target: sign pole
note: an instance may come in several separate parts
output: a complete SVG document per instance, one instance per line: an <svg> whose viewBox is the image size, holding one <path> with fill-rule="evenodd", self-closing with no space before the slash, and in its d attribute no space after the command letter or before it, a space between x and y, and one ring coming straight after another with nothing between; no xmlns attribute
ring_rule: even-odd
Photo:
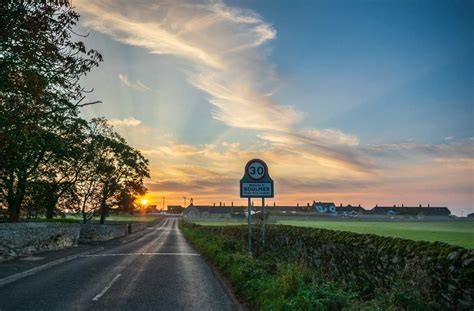
<svg viewBox="0 0 474 311"><path fill-rule="evenodd" d="M251 255L252 251L251 243L252 241L252 236L251 219L251 199L249 196L248 201L248 251Z"/></svg>
<svg viewBox="0 0 474 311"><path fill-rule="evenodd" d="M265 202L265 198L262 197L262 250L265 246L265 225L266 211Z"/></svg>

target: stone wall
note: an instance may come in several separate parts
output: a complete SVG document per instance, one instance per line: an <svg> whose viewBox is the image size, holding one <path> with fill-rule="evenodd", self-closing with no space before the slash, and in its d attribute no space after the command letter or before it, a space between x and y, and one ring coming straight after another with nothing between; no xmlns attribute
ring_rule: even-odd
<svg viewBox="0 0 474 311"><path fill-rule="evenodd" d="M20 256L28 256L32 254L44 251L60 249L77 245L80 233L80 225L68 223L0 223L0 260L8 259Z"/></svg>
<svg viewBox="0 0 474 311"><path fill-rule="evenodd" d="M143 230L147 228L147 223L140 223L136 222L134 223L130 223L128 229L128 233L132 233L137 232Z"/></svg>
<svg viewBox="0 0 474 311"><path fill-rule="evenodd" d="M101 224L103 225L97 224L88 223L86 224L81 224L80 235L80 242L99 241L105 241L113 239L124 236L128 234L128 224Z"/></svg>
<svg viewBox="0 0 474 311"><path fill-rule="evenodd" d="M390 292L395 286L402 286L418 291L432 308L438 310L471 310L474 303L474 249L468 249L439 242L425 242L340 231L277 225L269 225L267 229L265 253L271 257L280 257L301 263L328 279L344 284L355 284L362 291L372 291L376 290ZM218 235L223 239L230 239L229 243L236 245L244 245L248 236L246 226L204 226L184 223L194 230ZM261 253L260 244L260 228L256 225L253 232L254 253Z"/></svg>

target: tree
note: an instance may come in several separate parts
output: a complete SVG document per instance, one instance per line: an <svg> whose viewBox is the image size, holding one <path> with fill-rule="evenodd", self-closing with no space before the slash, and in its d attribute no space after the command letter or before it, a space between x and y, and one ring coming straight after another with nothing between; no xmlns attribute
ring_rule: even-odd
<svg viewBox="0 0 474 311"><path fill-rule="evenodd" d="M110 209L114 207L130 208L137 196L145 194L146 190L144 186L144 178L149 177L148 160L143 157L139 151L129 146L126 142L118 133L114 132L112 128L105 119L94 119L91 123L91 132L88 139L89 148L88 149L90 153L88 157L90 160L81 172L76 188L78 195L81 199L80 207L83 217L83 222L87 221L97 212L100 216L100 223L103 224Z"/></svg>
<svg viewBox="0 0 474 311"><path fill-rule="evenodd" d="M73 33L72 27L77 23L79 16L71 7L67 0L57 4L52 1L29 1L5 0L0 8L0 37L0 113L0 187L0 200L7 202L11 221L17 221L29 184L34 180L39 180L41 174L56 175L47 169L55 170L53 162L63 157L63 149L59 148L68 138L71 124L77 121L80 107L94 103L83 103L85 90L80 86L79 79L102 61L102 57L96 50L87 50L83 42L75 42L72 38Z"/></svg>

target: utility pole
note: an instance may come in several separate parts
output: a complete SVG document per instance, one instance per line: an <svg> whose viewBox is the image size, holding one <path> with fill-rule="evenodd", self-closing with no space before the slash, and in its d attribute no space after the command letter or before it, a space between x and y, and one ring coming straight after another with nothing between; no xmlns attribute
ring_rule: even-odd
<svg viewBox="0 0 474 311"><path fill-rule="evenodd" d="M163 195L162 202L162 208L164 212L165 209L165 198Z"/></svg>
<svg viewBox="0 0 474 311"><path fill-rule="evenodd" d="M183 208L186 208L186 197L185 196L183 197L184 203Z"/></svg>

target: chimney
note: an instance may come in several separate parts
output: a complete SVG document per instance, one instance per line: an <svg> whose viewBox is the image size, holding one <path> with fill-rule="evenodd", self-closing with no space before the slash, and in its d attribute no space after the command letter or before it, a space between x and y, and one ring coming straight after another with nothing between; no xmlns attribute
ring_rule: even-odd
<svg viewBox="0 0 474 311"><path fill-rule="evenodd" d="M252 200L251 205L254 206L254 202Z"/></svg>
<svg viewBox="0 0 474 311"><path fill-rule="evenodd" d="M308 201L307 206L308 208L310 205Z"/></svg>
<svg viewBox="0 0 474 311"><path fill-rule="evenodd" d="M215 208L216 204L215 201L213 205Z"/></svg>
<svg viewBox="0 0 474 311"><path fill-rule="evenodd" d="M232 200L231 205L233 208L233 202Z"/></svg>
<svg viewBox="0 0 474 311"><path fill-rule="evenodd" d="M297 207L299 207L299 203L297 203Z"/></svg>
<svg viewBox="0 0 474 311"><path fill-rule="evenodd" d="M342 207L342 203L340 203L340 207Z"/></svg>
<svg viewBox="0 0 474 311"><path fill-rule="evenodd" d="M276 202L274 200L273 204L274 208L276 206Z"/></svg>
<svg viewBox="0 0 474 311"><path fill-rule="evenodd" d="M404 207L404 204L402 202L402 207Z"/></svg>
<svg viewBox="0 0 474 311"><path fill-rule="evenodd" d="M222 206L222 202L219 202L219 206L221 207Z"/></svg>
<svg viewBox="0 0 474 311"><path fill-rule="evenodd" d="M420 209L422 206L420 203L419 205Z"/></svg>
<svg viewBox="0 0 474 311"><path fill-rule="evenodd" d="M428 207L429 209L430 205L429 203L427 207Z"/></svg>

